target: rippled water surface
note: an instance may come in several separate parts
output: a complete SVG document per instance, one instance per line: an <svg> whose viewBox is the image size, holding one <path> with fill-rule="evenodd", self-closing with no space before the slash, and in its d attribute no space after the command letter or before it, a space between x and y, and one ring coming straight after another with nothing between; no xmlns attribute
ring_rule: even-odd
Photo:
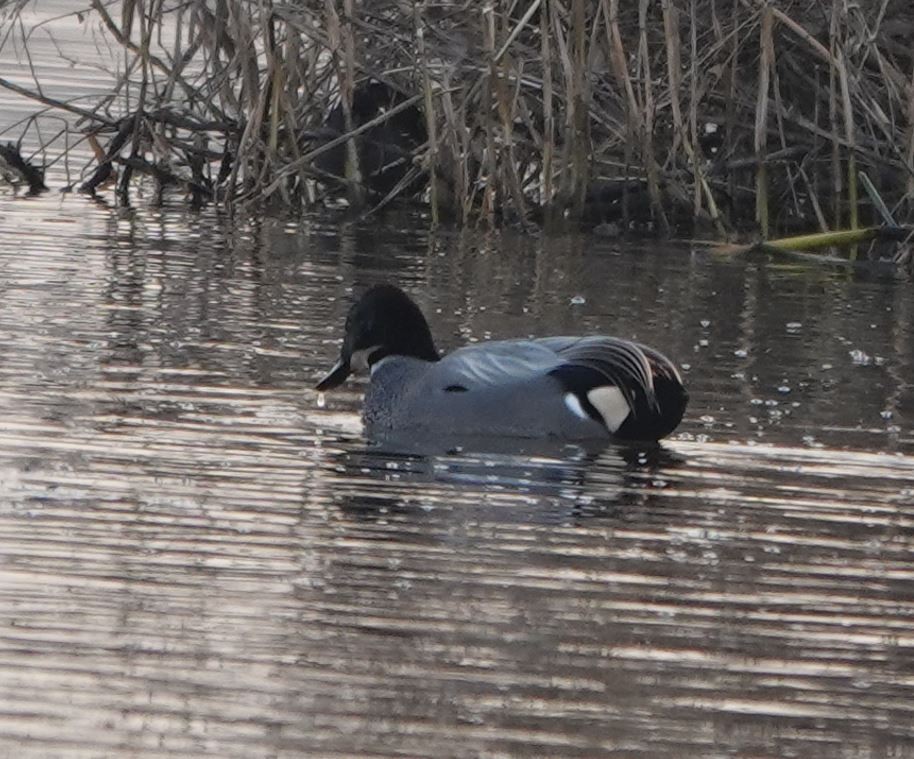
<svg viewBox="0 0 914 759"><path fill-rule="evenodd" d="M901 278L763 258L727 258L676 246L396 230L403 219L354 226L339 219L241 222L147 206L120 211L81 197L18 198L0 196L0 756L188 756L898 757L914 755L914 517L911 281ZM417 295L445 349L488 337L599 331L637 337L670 353L682 366L694 400L682 428L660 451L537 449L492 444L488 450L382 450L360 437L358 384L330 398L322 409L309 387L334 358L353 288L395 280Z"/></svg>

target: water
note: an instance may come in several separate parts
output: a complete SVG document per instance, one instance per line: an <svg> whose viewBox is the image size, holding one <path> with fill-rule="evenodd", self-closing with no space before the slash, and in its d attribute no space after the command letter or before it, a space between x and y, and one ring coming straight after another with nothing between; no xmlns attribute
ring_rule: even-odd
<svg viewBox="0 0 914 759"><path fill-rule="evenodd" d="M0 196L0 491L0 756L723 756L874 757L914 755L914 597L911 282L792 262L722 257L681 247L418 231L329 220L235 222L173 208L120 211L81 197L16 198ZM693 399L684 425L660 452L557 450L382 451L360 437L358 384L329 396L323 409L310 387L335 357L352 288L395 280L417 294L443 346L516 335L603 331L633 336L662 348L683 364Z"/></svg>
<svg viewBox="0 0 914 759"><path fill-rule="evenodd" d="M228 220L213 212L187 213L179 201L158 209L141 193L132 211L77 196L18 197L0 186L0 757L504 757L914 757L914 389L911 278L895 272L759 257L725 257L683 246L448 232L430 236L421 217L352 224L338 217ZM693 398L684 423L660 451L540 447L512 442L462 449L384 450L360 437L358 384L319 400L310 388L335 359L353 289L393 280L417 295L445 349L488 338L603 331L652 343L679 361ZM3 124L26 112L11 100ZM70 181L58 165L50 185Z"/></svg>

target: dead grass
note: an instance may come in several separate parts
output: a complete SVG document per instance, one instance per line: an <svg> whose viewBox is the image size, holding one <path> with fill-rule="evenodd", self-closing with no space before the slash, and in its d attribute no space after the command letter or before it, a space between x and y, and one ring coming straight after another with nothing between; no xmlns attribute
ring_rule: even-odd
<svg viewBox="0 0 914 759"><path fill-rule="evenodd" d="M914 192L914 11L909 0L851 3L846 0L638 0L489 0L479 3L382 0L303 0L273 4L270 0L125 0L118 18L102 0L91 0L86 10L124 54L123 72L111 93L92 108L53 101L32 84L0 79L0 85L70 114L72 130L98 147L97 161L85 169L77 188L98 193L116 176L116 194L125 204L138 177L151 177L158 185L185 188L196 203L215 202L232 209L254 205L301 209L342 199L365 215L403 196L428 205L432 221L452 220L462 224L611 222L668 233L707 226L722 238L743 230L778 231L855 228L876 221L869 193L857 194L858 173L865 171L899 223L911 222ZM1 19L0 42L27 35L14 7Z"/></svg>

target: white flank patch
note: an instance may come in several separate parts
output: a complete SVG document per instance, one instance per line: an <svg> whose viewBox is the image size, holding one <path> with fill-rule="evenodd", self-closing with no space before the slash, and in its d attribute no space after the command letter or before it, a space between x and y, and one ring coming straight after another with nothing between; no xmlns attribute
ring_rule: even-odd
<svg viewBox="0 0 914 759"><path fill-rule="evenodd" d="M622 393L618 388L610 386L601 386L588 391L587 398L602 417L610 432L615 433L623 423L630 413L630 408Z"/></svg>
<svg viewBox="0 0 914 759"><path fill-rule="evenodd" d="M564 395L564 400L567 407L576 415L583 419L588 419L589 417L583 408L577 396L573 393L569 392Z"/></svg>

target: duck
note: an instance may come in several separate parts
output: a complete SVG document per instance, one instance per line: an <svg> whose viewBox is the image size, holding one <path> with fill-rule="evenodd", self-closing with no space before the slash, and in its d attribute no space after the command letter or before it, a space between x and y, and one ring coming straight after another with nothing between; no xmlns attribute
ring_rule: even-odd
<svg viewBox="0 0 914 759"><path fill-rule="evenodd" d="M676 366L658 350L627 339L604 336L562 336L480 342L443 355L438 352L428 322L414 299L396 285L381 284L370 287L348 310L339 360L315 386L319 394L340 386L353 373L368 372L370 379L363 399L362 418L367 434L401 433L435 435L549 438L571 441L604 440L656 442L672 433L681 422L689 397Z"/></svg>

